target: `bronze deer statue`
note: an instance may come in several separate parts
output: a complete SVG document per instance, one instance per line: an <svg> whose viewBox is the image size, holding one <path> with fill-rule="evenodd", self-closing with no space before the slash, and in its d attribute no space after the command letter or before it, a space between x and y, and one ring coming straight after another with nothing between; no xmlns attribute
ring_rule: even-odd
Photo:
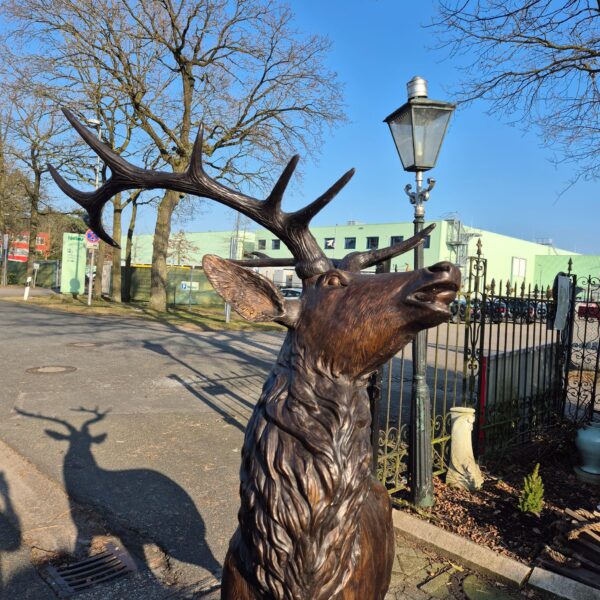
<svg viewBox="0 0 600 600"><path fill-rule="evenodd" d="M385 488L371 477L370 406L366 388L369 375L416 336L419 330L438 325L449 317L448 306L459 288L460 272L446 261L418 271L372 275L360 271L418 246L433 226L410 239L387 248L349 254L341 260L328 259L309 230L309 222L344 187L354 173L351 169L318 199L296 212L286 213L281 208L283 194L299 159L294 156L265 200L261 201L233 190L208 177L202 166L202 130L196 139L187 173L145 171L123 160L65 110L68 120L111 169L111 177L97 192L80 192L51 170L58 187L88 211L90 227L106 242L117 245L102 228L101 209L111 196L123 190L163 188L213 199L246 215L279 237L294 256L292 260L261 257L246 261L229 261L207 254L202 266L217 292L249 321L275 321L289 330L246 429L241 468L239 527L232 538L223 569L222 600L383 600L390 582L394 545L390 502ZM285 299L271 282L244 266L293 265L304 286L300 299Z"/></svg>

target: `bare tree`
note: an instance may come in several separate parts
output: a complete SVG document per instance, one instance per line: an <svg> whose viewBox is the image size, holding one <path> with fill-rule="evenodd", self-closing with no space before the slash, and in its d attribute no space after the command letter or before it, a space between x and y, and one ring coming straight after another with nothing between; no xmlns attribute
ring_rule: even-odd
<svg viewBox="0 0 600 600"><path fill-rule="evenodd" d="M503 115L514 122L537 127L545 144L554 151L557 160L574 164L574 178L594 179L600 175L600 96L598 84L600 69L600 3L596 0L441 0L434 26L438 33L441 46L449 50L450 56L466 63L463 82L458 91L459 100L465 102L481 99L490 101L490 112Z"/></svg>
<svg viewBox="0 0 600 600"><path fill-rule="evenodd" d="M184 231L182 230L170 236L168 247L168 258L171 258L171 263L174 265L180 266L191 261L193 257L195 257L199 249L198 247L188 240Z"/></svg>
<svg viewBox="0 0 600 600"><path fill-rule="evenodd" d="M273 0L69 0L54 3L47 0L2 0L1 5L12 20L13 33L25 42L34 40L72 79L76 79L71 68L65 66L73 53L105 73L102 79L110 83L111 93L131 105L140 128L152 143L161 160L174 172L183 172L188 166L194 132L202 119L205 125L204 149L207 167L215 177L230 183L266 183L273 169L300 147L312 154L318 146L324 128L343 119L340 88L335 76L324 65L330 42L319 36L304 36L293 29L291 11ZM182 196L169 190L158 204L153 249L151 307L166 311L166 260L172 215Z"/></svg>
<svg viewBox="0 0 600 600"><path fill-rule="evenodd" d="M8 152L25 176L23 184L27 201L29 249L27 261L27 274L31 275L35 259L40 216L41 211L48 203L44 193L43 176L48 170L48 163L54 161L65 164L71 156L68 143L61 136L67 129L63 120L43 91L21 78L16 78L11 83L12 116L7 134L9 146Z"/></svg>

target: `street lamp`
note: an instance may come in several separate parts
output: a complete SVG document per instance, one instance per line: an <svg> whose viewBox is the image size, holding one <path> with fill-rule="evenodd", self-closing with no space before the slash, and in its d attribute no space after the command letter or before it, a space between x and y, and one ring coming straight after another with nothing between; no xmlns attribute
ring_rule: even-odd
<svg viewBox="0 0 600 600"><path fill-rule="evenodd" d="M405 185L405 191L414 207L414 231L418 234L423 228L425 210L424 204L435 184L435 179L427 179L428 187L423 189L423 173L435 167L444 136L451 116L455 108L454 104L432 100L427 97L427 81L420 77L414 77L407 83L408 101L384 120L389 126L404 169L415 174L416 188L413 193L411 184ZM410 465L412 499L415 505L422 507L432 506L433 502L431 409L429 391L426 380L427 331L422 329L413 342L413 381L411 397L412 425L411 430ZM414 270L424 267L423 245L419 244L414 252Z"/></svg>

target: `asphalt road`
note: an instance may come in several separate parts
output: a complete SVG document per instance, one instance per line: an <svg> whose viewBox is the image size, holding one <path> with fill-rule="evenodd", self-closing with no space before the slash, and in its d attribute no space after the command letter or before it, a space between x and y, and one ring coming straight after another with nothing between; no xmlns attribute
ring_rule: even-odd
<svg viewBox="0 0 600 600"><path fill-rule="evenodd" d="M235 529L238 504L238 470L244 428L284 336L280 333L195 332L133 319L76 315L1 301L0 308L0 439L17 451L13 452L0 442L0 600L51 600L54 596L29 562L34 553L24 542L35 538L47 546L62 532L85 548L98 534L118 538L139 557L145 557L151 569L81 594L81 600L189 600L200 597L215 600L220 593L203 594L219 576L229 539ZM458 597L447 586L456 566L399 542L388 600L408 600ZM478 597L513 600L519 593L508 593L465 572L483 590ZM150 550L156 544L169 555L168 579L154 576L158 570ZM21 509L21 531L10 525L19 523L18 513ZM50 526L35 527L35 519ZM13 477L5 481L4 469ZM11 502L11 489L18 502Z"/></svg>
<svg viewBox="0 0 600 600"><path fill-rule="evenodd" d="M72 499L95 506L118 533L121 523L139 533L140 540L151 540L169 553L179 583L195 582L210 575L218 575L229 540L235 528L238 503L238 471L244 427L282 340L281 333L205 332L186 331L141 320L80 316L0 301L0 437L52 479L62 484ZM41 373L30 371L42 366Z"/></svg>

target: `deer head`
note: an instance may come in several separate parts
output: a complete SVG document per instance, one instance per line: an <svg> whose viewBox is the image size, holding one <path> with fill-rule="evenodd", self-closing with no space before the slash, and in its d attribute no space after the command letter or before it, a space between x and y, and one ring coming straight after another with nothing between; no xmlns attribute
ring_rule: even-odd
<svg viewBox="0 0 600 600"><path fill-rule="evenodd" d="M111 177L95 192L82 192L72 187L50 166L50 171L59 188L88 211L90 227L107 243L117 246L104 230L101 219L102 207L113 195L127 189L149 189L162 188L209 198L239 211L272 232L281 239L293 255L293 259L273 259L263 255L251 260L231 261L208 255L203 258L204 270L216 290L243 317L252 321L276 321L294 331L299 344L308 350L314 364L326 365L334 372L356 377L370 372L396 352L421 329L437 325L449 316L448 306L459 289L460 274L457 268L446 262L413 272L373 275L361 274L361 270L416 248L433 229L432 225L410 239L382 249L351 253L341 260L328 258L309 230L310 220L334 198L352 177L354 170L350 170L317 199L296 212L287 213L280 209L284 193L299 159L294 155L266 200L258 200L231 189L208 176L202 166L202 128L195 142L188 170L182 174L140 169L121 158L65 110L66 117L82 137L110 167ZM303 294L299 300L284 299L271 281L243 267L270 266L293 266L303 282Z"/></svg>
<svg viewBox="0 0 600 600"><path fill-rule="evenodd" d="M72 447L88 447L92 444L99 444L104 442L106 438L106 433L95 436L90 434L89 426L104 419L111 409L100 411L97 406L94 410L81 407L77 409L71 409L77 412L89 413L94 416L84 422L78 430L66 420L37 413L32 413L15 407L15 410L19 415L42 420L58 424L66 428L67 433L49 429L44 430L47 435L53 439L59 441L68 441Z"/></svg>

